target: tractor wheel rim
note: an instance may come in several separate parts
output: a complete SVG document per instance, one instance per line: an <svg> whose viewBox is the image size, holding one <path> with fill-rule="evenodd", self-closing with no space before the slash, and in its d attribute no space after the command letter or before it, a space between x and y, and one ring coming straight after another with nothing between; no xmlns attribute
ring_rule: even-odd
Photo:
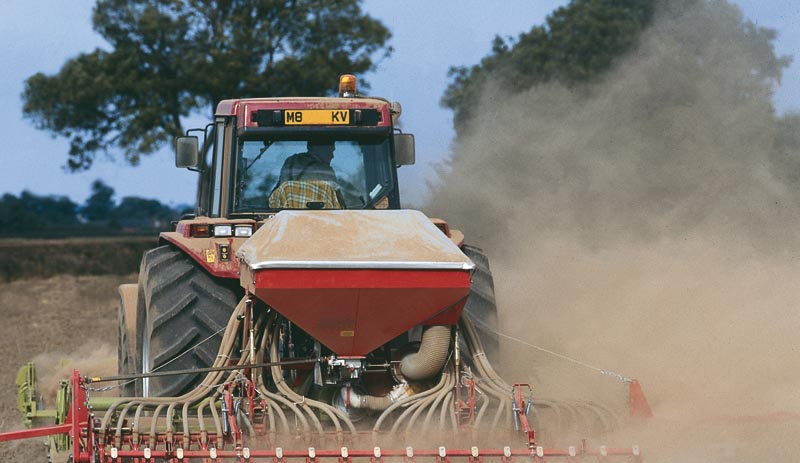
<svg viewBox="0 0 800 463"><path fill-rule="evenodd" d="M150 373L149 346L150 340L150 334L147 329L149 325L149 321L146 314L145 323L145 328L142 343L142 373L146 375L146 374ZM145 376L142 379L142 393L144 397L149 397L149 378Z"/></svg>

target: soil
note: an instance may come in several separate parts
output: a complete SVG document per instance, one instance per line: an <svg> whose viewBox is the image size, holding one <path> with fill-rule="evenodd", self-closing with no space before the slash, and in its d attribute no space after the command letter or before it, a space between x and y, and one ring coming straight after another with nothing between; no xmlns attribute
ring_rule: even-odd
<svg viewBox="0 0 800 463"><path fill-rule="evenodd" d="M52 398L60 379L66 378L75 366L84 374L99 375L116 373L117 313L117 285L136 282L136 274L96 276L75 276L61 275L46 279L24 279L0 284L0 350L3 356L3 368L0 372L0 432L22 429L22 419L17 409L15 378L19 367L32 360L36 362L39 391L45 401ZM47 462L47 453L44 437L0 444L0 460L19 462Z"/></svg>
<svg viewBox="0 0 800 463"><path fill-rule="evenodd" d="M659 418L642 431L645 435L628 440L642 445L648 452L647 461L717 461L721 462L762 461L782 462L797 461L800 445L795 437L800 433L800 421L796 409L796 371L787 367L796 356L796 343L784 342L781 330L764 328L765 337L776 339L771 343L761 340L770 349L765 355L760 353L757 332L735 337L732 329L717 328L724 332L708 339L716 347L686 363L703 365L702 358L715 359L741 339L747 342L748 349L736 349L737 364L742 373L733 375L719 374L726 387L715 384L713 374L694 381L685 379L688 369L658 381L655 372L645 373L645 388ZM22 420L17 409L15 379L18 368L31 360L36 361L39 391L45 401L54 397L59 380L68 377L73 368L91 376L116 373L117 313L117 285L136 282L136 274L123 275L87 276L61 275L45 279L22 279L0 284L0 347L4 367L0 373L0 432L23 429ZM0 461L21 462L47 462L47 450L42 437L22 441L0 443ZM745 279L732 278L732 282L751 281L754 288L761 288L760 280L772 281L785 274L786 287L792 286L791 295L796 301L795 272L756 272L744 268ZM704 413L701 408L714 398L726 397L726 389L742 399L726 413ZM786 368L783 375L748 375L748 367L756 363ZM779 305L788 313L774 319L786 325L785 331L791 335L796 304L784 303ZM656 354L651 354L656 367L668 368L671 357ZM628 356L634 358L640 350L650 353L654 347L642 341ZM753 380L762 394L743 394L741 389ZM707 311L714 305L696 291L692 294ZM734 312L739 317L758 327L762 317L750 317ZM705 313L699 309L680 313L682 317ZM779 291L758 291L763 300ZM733 285L712 284L711 288L737 288ZM673 396L680 396L679 403L688 404L682 407L670 401ZM678 337L689 329L671 331L671 336ZM52 460L59 463L66 461L65 455L59 455ZM680 351L680 345L673 342L667 348ZM708 329L697 322L699 332ZM761 361L747 360L757 354ZM714 371L713 363L706 369Z"/></svg>

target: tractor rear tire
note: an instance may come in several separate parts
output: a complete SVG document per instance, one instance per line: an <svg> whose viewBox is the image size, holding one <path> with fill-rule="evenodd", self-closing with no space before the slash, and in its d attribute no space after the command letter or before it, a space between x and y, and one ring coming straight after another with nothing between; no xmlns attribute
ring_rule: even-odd
<svg viewBox="0 0 800 463"><path fill-rule="evenodd" d="M487 257L482 249L468 245L463 245L461 249L464 254L472 260L476 267L472 277L470 292L464 310L470 318L474 321L487 356L492 359L499 353L498 319L493 278Z"/></svg>
<svg viewBox="0 0 800 463"><path fill-rule="evenodd" d="M217 356L224 329L239 298L237 294L238 281L226 280L212 276L183 252L171 246L161 246L145 253L140 270L137 327L137 355L143 372L189 370L211 366ZM147 378L137 382L137 393L142 396L178 396L195 388L206 375L199 373Z"/></svg>

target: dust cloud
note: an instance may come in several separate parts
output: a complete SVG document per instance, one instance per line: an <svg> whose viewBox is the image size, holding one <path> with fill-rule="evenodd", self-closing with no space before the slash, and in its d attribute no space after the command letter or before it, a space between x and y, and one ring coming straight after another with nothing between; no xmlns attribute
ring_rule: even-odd
<svg viewBox="0 0 800 463"><path fill-rule="evenodd" d="M37 355L33 360L38 373L37 384L37 391L45 401L54 400L62 380L69 380L72 376L74 370L79 371L82 375L91 377L115 375L117 371L116 347L105 343L89 341L71 352L50 352ZM112 394L106 393L100 395L116 395L116 390ZM47 406L55 406L49 402ZM99 389L105 385L99 385Z"/></svg>
<svg viewBox="0 0 800 463"><path fill-rule="evenodd" d="M800 239L800 126L797 115L776 116L770 100L786 58L776 58L769 42L772 34L743 20L738 9L723 1L689 1L662 8L637 48L599 83L588 88L568 89L551 84L512 97L488 83L478 107L479 119L459 141L426 210L465 231L469 243L484 247L492 258L502 329L509 334L595 366L640 379L656 417L644 426L625 431L623 439L637 439L647 453L647 461L742 461L747 460L796 461L800 445L794 437L800 430L800 350L796 336L800 328ZM615 390L624 397L624 387L615 379L513 344L505 346L508 374L534 382L540 394L599 399L598 390Z"/></svg>

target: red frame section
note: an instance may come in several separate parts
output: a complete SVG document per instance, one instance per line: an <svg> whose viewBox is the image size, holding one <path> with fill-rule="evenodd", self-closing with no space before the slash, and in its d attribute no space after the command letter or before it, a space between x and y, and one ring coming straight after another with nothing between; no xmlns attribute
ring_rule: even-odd
<svg viewBox="0 0 800 463"><path fill-rule="evenodd" d="M436 449L416 449L409 447L399 450L376 447L369 449L323 449L285 450L279 447L263 449L250 449L242 445L241 432L232 416L228 416L230 429L222 441L209 434L190 433L188 449L181 448L180 443L184 440L181 432L170 433L158 432L152 447L146 440L134 443L129 433L115 444L115 433L110 430L102 431L87 405L86 382L78 372L74 370L71 382L72 397L67 422L60 425L0 434L0 441L5 441L59 434L69 432L73 444L72 459L73 463L118 463L121 458L133 458L139 461L163 461L178 463L194 458L217 462L250 462L256 459L270 460L274 463L286 463L297 461L308 463L321 463L322 459L329 462L348 463L367 460L371 463L386 463L386 458L407 463L422 461L445 463L456 461L479 463L486 461L513 463L517 461L544 463L549 459L570 462L596 461L622 461L641 463L642 458L638 447L626 448L608 448L604 446L594 449L571 447L567 449L548 449L534 444L532 428L523 426L527 438L524 448L507 447L488 449L450 449L443 447ZM522 418L525 401L522 392L523 384L516 384L514 398L518 416ZM222 398L229 407L233 406L231 388L227 387ZM247 396L252 399L255 393L249 388ZM148 437L144 433L140 438Z"/></svg>
<svg viewBox="0 0 800 463"><path fill-rule="evenodd" d="M160 239L164 242L174 245L195 261L208 272L216 277L232 279L240 279L240 262L238 258L235 254L239 247L247 238L237 238L227 237L213 238L183 237L179 233L173 232L164 232L160 234ZM228 245L230 250L228 262L220 262L218 247L221 244ZM215 260L212 264L207 261L206 252L210 252L214 253Z"/></svg>
<svg viewBox="0 0 800 463"><path fill-rule="evenodd" d="M530 384L526 383L515 383L512 388L513 411L515 412L516 417L515 419L520 431L526 435L528 446L532 448L536 447L536 443L535 438L536 434L534 429L529 423L527 419L527 407L532 402L526 402L523 392L526 388L530 395L530 400L532 400L532 388Z"/></svg>

